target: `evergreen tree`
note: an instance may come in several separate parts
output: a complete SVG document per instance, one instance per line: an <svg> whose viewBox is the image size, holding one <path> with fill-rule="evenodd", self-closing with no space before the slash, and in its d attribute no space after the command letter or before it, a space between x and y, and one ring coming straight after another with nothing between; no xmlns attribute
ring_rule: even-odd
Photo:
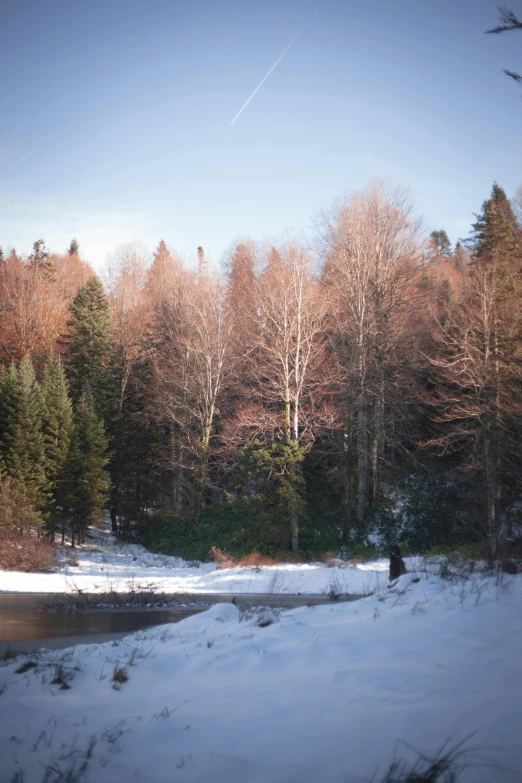
<svg viewBox="0 0 522 783"><path fill-rule="evenodd" d="M448 259L451 254L451 244L448 236L445 230L442 229L437 231L433 231L430 236L434 243L436 247L439 254Z"/></svg>
<svg viewBox="0 0 522 783"><path fill-rule="evenodd" d="M55 276L55 268L53 263L47 250L43 239L40 239L33 243L33 253L29 256L29 260L32 267L42 271L45 277L52 280Z"/></svg>
<svg viewBox="0 0 522 783"><path fill-rule="evenodd" d="M79 252L79 244L77 239L73 238L70 243L68 250L68 255L71 256L77 256L78 258Z"/></svg>
<svg viewBox="0 0 522 783"><path fill-rule="evenodd" d="M97 276L93 276L78 291L70 307L71 317L68 323L68 337L67 364L71 395L74 402L79 400L85 383L89 384L97 413L107 421L109 417L108 401L110 390L110 379L107 367L111 351L109 302L100 280Z"/></svg>
<svg viewBox="0 0 522 783"><path fill-rule="evenodd" d="M3 375L0 387L0 453L7 475L11 476L19 488L35 506L41 508L46 498L47 487L44 432L43 428L46 411L45 401L40 387L36 379L31 360L26 356L17 368L13 363Z"/></svg>
<svg viewBox="0 0 522 783"><path fill-rule="evenodd" d="M470 259L461 242L457 241L453 255L453 264L456 270L463 273L467 271Z"/></svg>
<svg viewBox="0 0 522 783"><path fill-rule="evenodd" d="M46 470L49 489L51 495L50 504L51 517L48 524L50 531L54 531L55 517L63 509L64 503L63 490L64 468L69 452L72 430L72 406L68 394L68 387L62 362L56 354L51 353L48 358L43 370L42 381L42 390L46 405L43 427L46 461Z"/></svg>
<svg viewBox="0 0 522 783"><path fill-rule="evenodd" d="M109 490L109 478L106 468L109 458L107 451L108 443L102 419L97 415L91 390L87 383L75 409L71 453L65 469L64 483L66 504L71 513L72 545L76 539L80 544L84 539L88 524L95 524L103 518L103 509L107 499Z"/></svg>
<svg viewBox="0 0 522 783"><path fill-rule="evenodd" d="M512 208L504 190L496 183L494 183L490 198L483 202L481 214L475 216L477 221L472 225L472 234L470 243L474 259L486 263L491 263L494 258L501 258L508 262L520 259L522 251L522 235Z"/></svg>

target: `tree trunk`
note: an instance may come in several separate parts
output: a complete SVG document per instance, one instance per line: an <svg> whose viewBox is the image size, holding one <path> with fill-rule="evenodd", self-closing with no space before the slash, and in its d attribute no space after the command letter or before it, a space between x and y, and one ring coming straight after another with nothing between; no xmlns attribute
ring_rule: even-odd
<svg viewBox="0 0 522 783"><path fill-rule="evenodd" d="M297 552L299 549L299 526L298 515L299 511L298 504L298 500L295 494L295 485L294 487L294 495L291 502L291 525L292 547L292 552ZM298 466L295 461L292 466L292 473L293 483L295 484L295 480L298 470Z"/></svg>
<svg viewBox="0 0 522 783"><path fill-rule="evenodd" d="M484 434L484 465L486 489L486 516L488 551L488 556L492 561L495 556L498 548L499 540L498 517L497 512L497 478L496 473L495 434L492 430L491 425L491 420L487 420Z"/></svg>
<svg viewBox="0 0 522 783"><path fill-rule="evenodd" d="M118 535L117 511L116 507L112 506L110 510L111 528L112 534L116 536Z"/></svg>
<svg viewBox="0 0 522 783"><path fill-rule="evenodd" d="M358 473L357 480L357 492L356 519L359 525L363 523L365 514L368 492L368 451L367 418L367 409L364 389L361 390L358 397L357 404L357 469Z"/></svg>
<svg viewBox="0 0 522 783"><path fill-rule="evenodd" d="M384 390L382 382L380 382L377 396L374 403L372 434L371 453L372 480L371 489L371 498L373 505L377 501L379 478L379 461L382 456L384 439L383 434L384 406Z"/></svg>
<svg viewBox="0 0 522 783"><path fill-rule="evenodd" d="M353 424L351 416L347 416L343 437L343 487L344 491L343 504L343 526L342 535L343 541L347 542L349 539L350 530L353 519L353 506L355 462L354 447L352 435Z"/></svg>
<svg viewBox="0 0 522 783"><path fill-rule="evenodd" d="M290 440L291 428L291 419L290 402L290 398L288 390L287 390L284 403L284 439L287 444Z"/></svg>
<svg viewBox="0 0 522 783"><path fill-rule="evenodd" d="M175 498L176 506L181 510L183 499L183 481L184 471L183 467L184 449L183 441L181 435L181 428L179 428L178 435L175 483Z"/></svg>

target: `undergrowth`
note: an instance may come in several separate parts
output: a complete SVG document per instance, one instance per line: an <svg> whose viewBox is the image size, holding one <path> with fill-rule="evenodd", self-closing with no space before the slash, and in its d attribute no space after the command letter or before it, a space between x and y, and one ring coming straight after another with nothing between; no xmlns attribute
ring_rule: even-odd
<svg viewBox="0 0 522 783"><path fill-rule="evenodd" d="M380 778L379 783L455 783L459 780L461 775L468 767L472 765L470 755L478 749L474 748L465 748L464 746L474 734L470 734L463 740L452 747L448 747L449 741L445 742L439 750L432 756L415 751L417 758L412 761L395 758L382 778ZM401 743L412 750L406 743ZM372 783L376 780L372 777Z"/></svg>
<svg viewBox="0 0 522 783"><path fill-rule="evenodd" d="M53 571L55 566L55 549L47 540L29 535L23 536L3 534L0 540L0 569L7 571L38 572L46 572Z"/></svg>

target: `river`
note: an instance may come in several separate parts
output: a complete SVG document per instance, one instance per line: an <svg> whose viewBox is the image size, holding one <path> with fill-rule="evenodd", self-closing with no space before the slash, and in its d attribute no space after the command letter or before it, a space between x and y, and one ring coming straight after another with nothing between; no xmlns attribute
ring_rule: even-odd
<svg viewBox="0 0 522 783"><path fill-rule="evenodd" d="M139 630L168 623L176 623L198 612L204 611L210 603L230 602L236 598L251 605L269 605L274 607L295 608L301 606L323 604L329 602L325 595L269 595L245 594L237 596L230 594L197 594L182 597L190 605L161 608L128 609L124 608L74 611L57 611L41 608L44 601L49 602L52 596L41 594L0 594L0 656L7 648L28 651L45 647L52 648L71 646L80 643L98 643L113 640ZM362 596L347 597L348 601Z"/></svg>

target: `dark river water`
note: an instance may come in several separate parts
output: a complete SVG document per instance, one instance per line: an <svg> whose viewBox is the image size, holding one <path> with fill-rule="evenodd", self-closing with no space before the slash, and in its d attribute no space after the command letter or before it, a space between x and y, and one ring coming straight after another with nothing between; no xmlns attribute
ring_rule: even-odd
<svg viewBox="0 0 522 783"><path fill-rule="evenodd" d="M130 610L126 609L71 612L55 611L39 608L43 596L12 594L1 594L0 599L0 653L8 647L19 649L34 649L37 645L28 642L41 642L41 646L61 646L81 642L110 640L138 630L167 623L177 622L207 607L196 608L148 609Z"/></svg>
<svg viewBox="0 0 522 783"><path fill-rule="evenodd" d="M210 602L231 601L235 596L210 594L192 596L203 605L154 609L126 609L68 612L51 610L42 608L42 602L53 597L34 594L0 594L0 654L8 648L27 651L41 647L62 647L80 643L109 641L139 630L168 623L176 623L194 614L205 610ZM326 603L328 599L324 596L310 596L271 595L270 605L290 608L299 606ZM246 599L253 604L267 603L267 595L237 596L242 602Z"/></svg>

